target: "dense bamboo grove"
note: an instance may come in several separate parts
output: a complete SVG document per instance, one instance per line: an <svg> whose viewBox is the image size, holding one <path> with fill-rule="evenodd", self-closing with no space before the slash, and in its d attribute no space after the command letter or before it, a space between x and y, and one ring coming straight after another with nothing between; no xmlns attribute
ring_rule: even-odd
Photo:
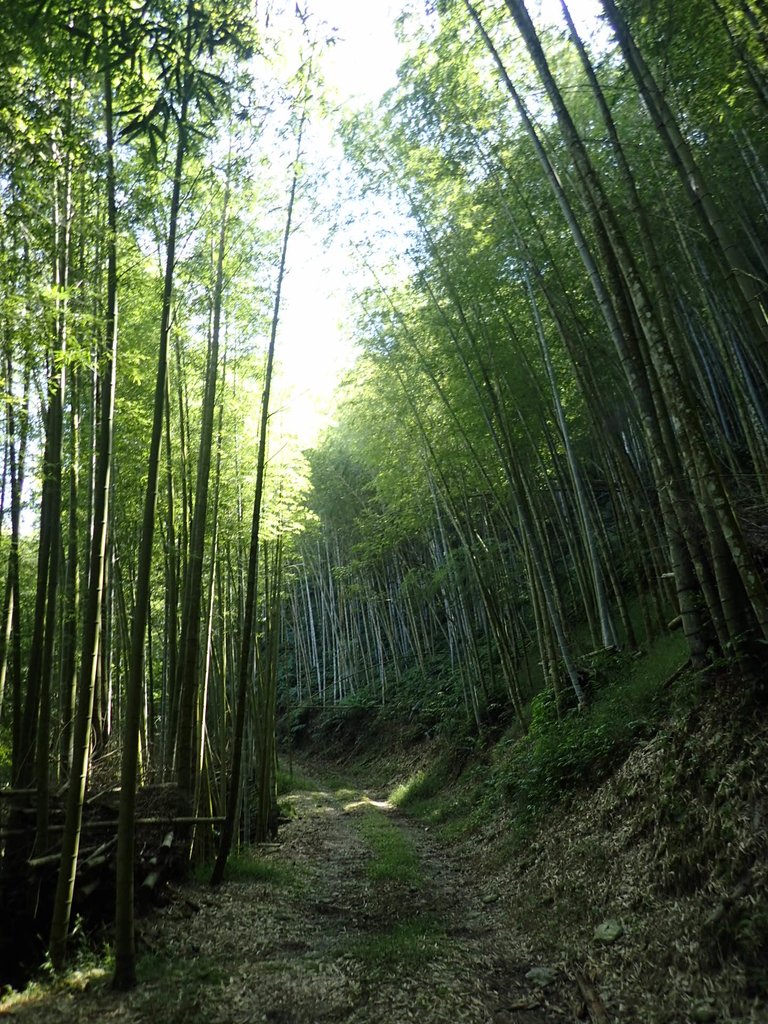
<svg viewBox="0 0 768 1024"><path fill-rule="evenodd" d="M589 31L577 28L564 1L556 20L519 0L451 0L415 7L400 23L407 52L396 86L377 108L346 118L339 130L359 195L401 222L395 266L387 266L373 234L352 255L371 271L355 305L361 353L347 383L336 424L309 456L312 484L303 506L270 457L270 387L296 205L303 199L306 123L322 108L310 13L281 12L300 56L287 72L266 13L243 0L28 0L0 25L4 85L0 97L0 337L4 399L0 683L3 784L34 795L35 827L9 815L2 865L8 877L32 855L61 851L49 946L55 967L65 963L85 792L120 782L115 983L133 984L133 851L136 784L174 781L195 818L194 855L217 856L215 882L237 837L265 839L274 810L275 708L360 701L427 710L481 731L495 718L516 716L525 730L531 694L547 685L563 709L589 702L588 680L609 651L638 649L665 629L682 628L693 667L755 673L768 635L766 504L768 495L767 144L765 135L768 13L762 0L604 1ZM51 833L51 800L64 795L64 835Z"/></svg>
<svg viewBox="0 0 768 1024"><path fill-rule="evenodd" d="M125 988L135 980L133 932L134 822L137 783L175 781L190 816L227 823L219 858L224 863L234 833L264 838L274 802L274 677L280 572L278 546L280 471L275 465L265 487L270 383L308 96L311 43L299 17L285 18L298 42L295 66L273 64L275 42L248 3L232 0L171 3L20 3L0 29L3 57L0 256L4 410L2 503L5 576L0 655L4 784L34 795L35 828L12 803L2 844L7 894L27 858L61 850L52 920L37 920L36 929L50 929L50 956L56 968L65 964L85 797L121 781L117 863L116 984ZM200 856L213 854L211 825L200 824L193 837ZM51 831L51 803L63 793L64 829ZM261 430L253 427L252 410L261 404Z"/></svg>
<svg viewBox="0 0 768 1024"><path fill-rule="evenodd" d="M757 3L603 3L599 22L581 36L565 2L555 25L523 2L436 3L426 29L414 30L398 86L378 109L346 121L345 144L368 193L389 195L408 223L408 276L380 274L360 301L361 360L350 380L339 423L312 458L316 525L302 543L304 573L289 598L298 702L363 699L463 707L479 727L505 707L526 724L525 699L545 682L565 705L586 701L583 685L608 650L639 648L669 626L682 628L696 669L726 662L749 674L760 662L765 639L766 345L765 10Z"/></svg>

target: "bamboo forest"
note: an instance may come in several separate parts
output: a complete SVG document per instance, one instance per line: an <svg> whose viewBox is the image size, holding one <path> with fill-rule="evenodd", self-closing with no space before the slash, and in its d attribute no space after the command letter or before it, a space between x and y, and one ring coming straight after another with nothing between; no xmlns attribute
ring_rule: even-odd
<svg viewBox="0 0 768 1024"><path fill-rule="evenodd" d="M768 3L755 0L1 0L0 42L0 1013L35 1022L476 1024L766 1022L768 996Z"/></svg>

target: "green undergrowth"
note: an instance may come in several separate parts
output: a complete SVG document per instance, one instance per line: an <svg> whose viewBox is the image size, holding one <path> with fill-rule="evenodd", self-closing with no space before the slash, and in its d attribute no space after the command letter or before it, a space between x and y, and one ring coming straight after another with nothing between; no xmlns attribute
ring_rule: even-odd
<svg viewBox="0 0 768 1024"><path fill-rule="evenodd" d="M140 947L137 953L137 976L139 984L132 1002L137 1011L150 1004L156 1018L164 1024L181 1024L197 1017L197 1003L200 991L222 982L228 977L225 965L196 957L182 958L158 955L157 951ZM114 970L114 958L111 946L102 944L94 946L84 942L75 942L68 965L62 973L55 973L49 962L43 965L34 979L21 991L0 991L0 1016L22 1014L25 1008L50 1002L60 1006L62 996L73 997L87 991L107 990L111 987Z"/></svg>
<svg viewBox="0 0 768 1024"><path fill-rule="evenodd" d="M283 796L297 792L310 792L317 789L316 783L306 777L296 770L290 763L288 767L282 766L278 767L276 775L276 790L278 796ZM280 808L283 809L282 803Z"/></svg>
<svg viewBox="0 0 768 1024"><path fill-rule="evenodd" d="M10 786L11 782L11 771L12 749L10 736L7 729L0 726L0 787Z"/></svg>
<svg viewBox="0 0 768 1024"><path fill-rule="evenodd" d="M137 959L137 976L143 984L151 985L156 982L162 982L164 986L168 986L173 994L172 998L177 999L179 992L190 988L214 985L224 981L227 976L226 965L208 959L193 957L182 959L172 958L165 956L159 957L153 952L146 951L140 954ZM154 988L150 993L154 1006L158 998L158 993Z"/></svg>
<svg viewBox="0 0 768 1024"><path fill-rule="evenodd" d="M411 919L398 923L388 930L368 935L354 941L350 947L350 953L365 963L370 970L413 970L437 956L443 947L446 940L445 931L438 923L428 918L422 917Z"/></svg>
<svg viewBox="0 0 768 1024"><path fill-rule="evenodd" d="M189 1024L202 1019L200 1009L202 993L224 984L229 976L228 964L218 961L195 957L181 958L159 957L150 951L140 955L137 962L137 975L140 983L132 1002L137 1013L151 1011L152 1017L163 1024Z"/></svg>
<svg viewBox="0 0 768 1024"><path fill-rule="evenodd" d="M110 945L90 945L76 931L72 938L68 964L63 972L55 973L49 959L44 963L33 978L21 991L0 988L0 1016L22 1012L24 1007L57 997L63 994L73 995L97 986L105 987L110 983L114 968L114 959Z"/></svg>
<svg viewBox="0 0 768 1024"><path fill-rule="evenodd" d="M422 878L418 855L412 842L404 832L388 820L386 811L377 808L364 798L347 805L357 828L370 847L373 856L367 867L367 873L372 882L391 882L414 888L422 886Z"/></svg>
<svg viewBox="0 0 768 1024"><path fill-rule="evenodd" d="M626 757L637 744L653 736L667 716L697 699L695 684L688 674L669 686L669 680L686 659L685 641L678 633L658 639L641 658L621 653L601 655L586 674L587 708L578 711L568 691L557 695L545 688L531 702L529 730L523 737L513 728L496 743L484 748L478 741L468 755L467 742L446 748L441 755L394 788L389 800L425 822L439 827L446 838L455 838L478 829L503 806L511 809L515 832L522 838L547 812L576 793L600 784Z"/></svg>
<svg viewBox="0 0 768 1024"><path fill-rule="evenodd" d="M681 693L667 687L667 681L685 660L684 639L677 634L659 640L645 656L635 659L625 655L616 655L609 671L587 695L588 703L584 710L558 708L558 701L551 690L544 690L532 701L530 728L525 737L510 744L500 743L494 752L489 779L492 796L499 796L512 805L521 825L534 819L572 793L598 784L622 762L637 743L653 736Z"/></svg>
<svg viewBox="0 0 768 1024"><path fill-rule="evenodd" d="M436 759L393 789L389 796L390 802L431 827L438 826L446 839L458 837L472 829L478 808L478 793L486 767L472 760L462 771L457 767L466 757L463 751L450 748L441 753Z"/></svg>
<svg viewBox="0 0 768 1024"><path fill-rule="evenodd" d="M248 882L266 884L278 887L298 887L303 883L296 866L261 855L249 848L245 848L229 856L224 875L224 880L230 882ZM194 880L201 883L209 882L212 871L212 864L206 863L196 867L193 871Z"/></svg>

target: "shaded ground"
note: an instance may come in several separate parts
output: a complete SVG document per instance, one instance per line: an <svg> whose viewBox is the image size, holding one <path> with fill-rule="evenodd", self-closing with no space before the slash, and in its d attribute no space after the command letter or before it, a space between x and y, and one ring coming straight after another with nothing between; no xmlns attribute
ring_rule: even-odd
<svg viewBox="0 0 768 1024"><path fill-rule="evenodd" d="M150 1024L307 1024L311 1022L463 1024L547 1024L583 1021L616 1024L768 1024L768 732L763 715L735 695L692 710L634 748L620 768L598 785L581 788L533 828L524 829L509 805L488 814L470 780L456 779L464 762L452 766L446 792L410 805L422 823L393 809L383 796L405 779L413 786L441 755L423 743L387 762L338 761L338 768L379 779L383 792L333 788L297 791L289 798L296 816L281 832L281 842L231 862L230 879L216 891L203 884L184 887L167 908L142 923L140 986L127 996L110 992L106 971L92 968L54 989L44 987L0 1004L0 1011L28 1024ZM597 936L606 923L619 930L603 943ZM484 779L491 769L484 763L466 774ZM450 808L457 808L459 829L451 830Z"/></svg>
<svg viewBox="0 0 768 1024"><path fill-rule="evenodd" d="M598 978L612 1021L648 1024L768 1024L768 776L768 729L763 711L735 695L707 702L664 727L653 738L639 745L603 784L553 811L527 841L510 849L503 835L512 832L512 823L504 812L484 829L483 844L493 860L481 857L484 873L492 872L522 943L548 961L571 966L588 962L590 972ZM620 923L624 932L617 942L606 944L594 941L595 927L608 918Z"/></svg>
<svg viewBox="0 0 768 1024"><path fill-rule="evenodd" d="M233 865L238 878L213 891L205 885L186 887L167 908L142 927L141 986L127 995L113 993L99 973L84 971L80 985L0 1004L0 1012L26 1022L85 1022L248 1024L309 1024L313 1022L471 1022L501 1024L532 1024L585 1018L585 1008L576 981L552 964L552 978L542 988L525 976L537 964L526 957L505 902L429 830L402 817L374 794L317 790L291 795L297 816L283 830L281 843L256 859Z"/></svg>

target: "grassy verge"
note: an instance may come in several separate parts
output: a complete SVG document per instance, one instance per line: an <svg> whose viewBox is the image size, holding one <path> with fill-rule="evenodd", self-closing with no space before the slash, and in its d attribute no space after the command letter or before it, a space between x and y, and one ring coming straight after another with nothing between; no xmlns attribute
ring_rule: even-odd
<svg viewBox="0 0 768 1024"><path fill-rule="evenodd" d="M385 812L377 809L372 805L363 803L360 813L356 815L356 823L359 830L371 848L373 857L367 867L368 877L374 882L393 882L412 887L419 887L422 882L418 856L414 847L407 835L388 820Z"/></svg>
<svg viewBox="0 0 768 1024"><path fill-rule="evenodd" d="M344 810L350 817L370 848L372 857L367 867L368 876L372 882L390 882L415 888L421 887L422 881L418 854L408 835L388 818L387 808L375 803L366 795L350 788L342 788L335 791L336 798L344 803Z"/></svg>
<svg viewBox="0 0 768 1024"><path fill-rule="evenodd" d="M245 848L229 856L225 870L224 880L231 882L245 882L265 884L287 888L300 888L303 880L298 873L297 865L289 864L260 855L252 849ZM196 867L193 872L193 879L200 883L207 883L211 876L212 864L206 863Z"/></svg>
<svg viewBox="0 0 768 1024"><path fill-rule="evenodd" d="M450 840L461 836L474 827L474 816L478 809L478 800L486 767L471 759L469 766L457 778L456 759L465 755L463 751L448 750L426 767L418 771L392 790L389 796L389 801L431 827L438 827L444 838Z"/></svg>
<svg viewBox="0 0 768 1024"><path fill-rule="evenodd" d="M137 974L143 984L151 985L160 982L163 988L168 988L173 995L174 1000L177 1001L179 992L186 991L192 998L195 987L203 988L220 983L227 978L227 965L206 959L197 958L179 959L168 956L159 957L155 952L144 952L137 959ZM158 997L157 991L153 989L150 996L154 1004Z"/></svg>
<svg viewBox="0 0 768 1024"><path fill-rule="evenodd" d="M372 901L388 908L381 916L381 927L353 940L348 946L348 952L364 963L369 975L413 970L438 955L446 941L445 930L432 914L426 914L410 903L405 893L412 896L425 886L419 855L411 838L406 831L390 819L391 808L374 803L368 798L348 789L336 791L336 797L345 801L345 810L370 849L371 857L366 866L366 871L371 887Z"/></svg>
<svg viewBox="0 0 768 1024"><path fill-rule="evenodd" d="M439 954L446 940L445 932L438 924L428 919L419 918L406 920L395 925L387 931L376 933L358 940L350 946L350 952L369 967L386 971L415 969Z"/></svg>

